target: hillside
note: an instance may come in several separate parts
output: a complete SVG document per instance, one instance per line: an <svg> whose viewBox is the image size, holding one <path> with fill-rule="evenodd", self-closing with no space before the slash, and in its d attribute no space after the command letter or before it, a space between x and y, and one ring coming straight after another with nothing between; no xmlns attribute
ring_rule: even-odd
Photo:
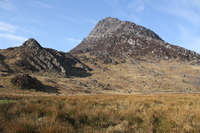
<svg viewBox="0 0 200 133"><path fill-rule="evenodd" d="M190 50L185 49L181 47L170 44L166 42L158 35L149 29L127 21L121 21L116 18L107 17L97 23L97 24L87 37L76 47L69 52L93 69L94 67L93 77L107 85L105 90L110 93L186 93L199 92L200 86L200 66L199 68L200 60L200 54Z"/></svg>
<svg viewBox="0 0 200 133"><path fill-rule="evenodd" d="M65 77L76 76L87 76L87 71L91 69L82 63L77 59L71 55L67 53L61 52L59 52L55 50L47 48L43 48L36 40L31 38L32 39L30 39L26 41L19 47L10 48L3 50L0 51L0 68L1 72L7 73L7 74L24 73L24 72L29 73L39 72L54 73L61 76Z"/></svg>

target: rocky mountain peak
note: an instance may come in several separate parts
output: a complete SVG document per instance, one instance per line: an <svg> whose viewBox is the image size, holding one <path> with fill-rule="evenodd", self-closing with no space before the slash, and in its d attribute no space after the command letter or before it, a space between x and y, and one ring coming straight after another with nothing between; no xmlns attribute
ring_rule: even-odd
<svg viewBox="0 0 200 133"><path fill-rule="evenodd" d="M147 40L145 39L159 41L164 42L157 34L150 30L144 27L138 25L134 23L127 21L122 21L116 18L106 17L108 18L103 19L97 23L97 24L87 37L76 47L72 50L70 51L73 53L83 53L93 51L93 52L99 49L100 50L102 50L102 47L118 47L119 44L125 45L123 44L127 43L131 45L136 43L134 42L140 41L137 39ZM98 49L95 48L99 47L98 48Z"/></svg>
<svg viewBox="0 0 200 133"><path fill-rule="evenodd" d="M135 36L142 36L163 41L157 34L150 30L144 27L138 25L132 22L126 21L122 21L116 18L108 17L104 19L100 21L99 21L95 27L89 35L88 37L94 37L98 38L112 35L113 34L119 35L119 37L122 33L125 34L135 34Z"/></svg>
<svg viewBox="0 0 200 133"><path fill-rule="evenodd" d="M29 48L35 48L39 49L43 47L33 38L31 38L29 39L28 40L24 42L22 46Z"/></svg>
<svg viewBox="0 0 200 133"><path fill-rule="evenodd" d="M115 18L108 17L96 23L97 24L88 36L76 47L69 52L73 54L85 53L89 53L98 57L107 59L111 57L117 58L124 61L124 60L132 58L135 59L142 60L143 58L147 59L158 60L163 59L167 60L172 59L176 59L184 61L196 61L200 60L200 55L197 53L168 43L164 41L154 32L149 29L128 21L122 21Z"/></svg>

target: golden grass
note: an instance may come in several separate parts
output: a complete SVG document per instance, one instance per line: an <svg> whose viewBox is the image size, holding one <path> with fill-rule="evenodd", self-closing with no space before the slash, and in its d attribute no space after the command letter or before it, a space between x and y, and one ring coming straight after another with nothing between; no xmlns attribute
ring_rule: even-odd
<svg viewBox="0 0 200 133"><path fill-rule="evenodd" d="M106 133L118 132L133 133L131 132L142 133L163 133L174 132L178 133L189 132L200 132L200 95L196 94L176 94L172 95L105 95L89 96L47 97L29 98L25 98L13 103L4 103L0 104L0 132L21 132L19 133L28 132L60 133L70 132L108 132Z"/></svg>

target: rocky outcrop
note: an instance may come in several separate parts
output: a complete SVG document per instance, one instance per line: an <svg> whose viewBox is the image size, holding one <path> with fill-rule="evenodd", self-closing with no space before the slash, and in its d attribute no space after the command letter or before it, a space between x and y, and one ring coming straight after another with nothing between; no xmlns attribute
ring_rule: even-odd
<svg viewBox="0 0 200 133"><path fill-rule="evenodd" d="M70 76L87 76L89 75L88 71L92 70L91 69L80 61L71 55L67 53L57 51L52 49L44 48L34 39L31 38L23 43L20 47L11 48L4 50L1 52L4 58L4 59L7 63L6 65L15 73L28 71L29 72L46 72L50 73L52 72L57 73L60 75L69 77Z"/></svg>
<svg viewBox="0 0 200 133"><path fill-rule="evenodd" d="M35 39L31 38L29 39L23 43L22 47L24 47L34 49L38 49L38 50L43 48L41 46Z"/></svg>
<svg viewBox="0 0 200 133"><path fill-rule="evenodd" d="M157 34L150 30L146 28L127 21L121 21L116 18L114 18L108 17L104 19L98 22L98 23L89 35L88 37L95 38L101 38L114 34L118 35L123 34L129 34L133 33L138 36L148 37L154 39L160 40L163 41ZM122 40L123 42L123 38L122 36ZM125 39L124 41L126 41Z"/></svg>
<svg viewBox="0 0 200 133"><path fill-rule="evenodd" d="M73 54L85 53L89 53L93 55L99 56L99 55L103 56L119 58L121 60L125 60L128 58L132 58L140 60L144 58L156 60L165 59L165 60L172 59L178 59L184 61L193 61L197 62L200 58L199 54L193 51L188 50L168 43L162 40L157 34L150 30L146 28L127 21L121 21L115 18L108 17L104 19L99 22L88 36L76 47L69 52Z"/></svg>
<svg viewBox="0 0 200 133"><path fill-rule="evenodd" d="M27 74L22 74L24 75L17 75L13 77L10 81L11 83L17 87L17 88L30 90L31 89L38 90L42 90L44 89L44 85L38 80L35 78L34 78Z"/></svg>

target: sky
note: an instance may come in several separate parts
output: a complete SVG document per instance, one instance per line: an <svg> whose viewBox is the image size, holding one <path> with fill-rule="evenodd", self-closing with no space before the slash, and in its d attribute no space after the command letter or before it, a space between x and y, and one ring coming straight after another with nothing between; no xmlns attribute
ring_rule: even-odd
<svg viewBox="0 0 200 133"><path fill-rule="evenodd" d="M152 30L159 35L162 39L171 44L180 46L200 53L200 0L0 0L0 49L4 49L10 47L14 47L22 45L24 41L30 38L35 38L43 47L52 48L60 51L67 52L79 44L91 31L100 20L109 16L124 21L130 21Z"/></svg>

